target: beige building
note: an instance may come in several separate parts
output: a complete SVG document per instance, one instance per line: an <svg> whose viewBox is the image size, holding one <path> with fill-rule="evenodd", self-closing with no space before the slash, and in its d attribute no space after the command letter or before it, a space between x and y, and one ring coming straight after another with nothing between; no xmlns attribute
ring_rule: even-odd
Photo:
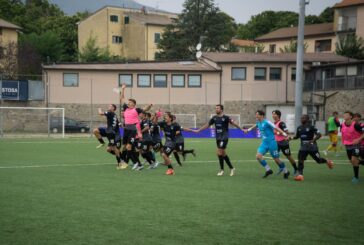
<svg viewBox="0 0 364 245"><path fill-rule="evenodd" d="M305 25L304 34L305 32L304 41L307 48L305 52L309 53L312 52L335 52L337 42L343 37L349 34L355 34L360 37L364 38L364 0L343 0L334 6L334 23L328 23L309 25ZM264 52L275 53L279 53L293 41L297 41L298 27L288 27L279 29L259 37L254 40L257 42L264 45Z"/></svg>
<svg viewBox="0 0 364 245"><path fill-rule="evenodd" d="M108 49L112 55L124 57L128 59L150 60L154 60L155 54L158 50L157 45L161 38L165 26L172 23L172 18L178 17L174 14L162 12L152 12L144 10L129 9L117 7L106 6L79 23L78 28L78 44L80 52L91 37L96 38L96 43L98 47Z"/></svg>
<svg viewBox="0 0 364 245"><path fill-rule="evenodd" d="M0 66L2 66L1 61L4 57L8 45L12 43L17 46L18 40L18 32L21 28L18 26L6 21L2 19L0 19Z"/></svg>
<svg viewBox="0 0 364 245"><path fill-rule="evenodd" d="M344 0L334 6L335 10L334 23L334 30L339 37L354 33L358 36L364 39L364 0Z"/></svg>
<svg viewBox="0 0 364 245"><path fill-rule="evenodd" d="M198 123L203 123L214 111L214 105L221 103L225 104L227 113L240 115L242 123L254 121L254 110L263 109L270 105L294 106L295 78L295 68L296 58L295 54L216 53L204 53L202 58L198 61L170 62L145 62L122 64L59 64L43 66L48 85L47 100L50 106L66 108L66 116L84 119L93 115L97 118L96 108L100 106L104 107L109 103L118 103L118 94L113 92L113 88L119 87L124 83L128 85L127 96L135 98L140 105L153 103L155 108L162 108L181 114L196 114L199 119ZM306 53L305 58L305 69L310 70L313 64L327 64L347 61L347 58L328 53L319 54L315 53Z"/></svg>

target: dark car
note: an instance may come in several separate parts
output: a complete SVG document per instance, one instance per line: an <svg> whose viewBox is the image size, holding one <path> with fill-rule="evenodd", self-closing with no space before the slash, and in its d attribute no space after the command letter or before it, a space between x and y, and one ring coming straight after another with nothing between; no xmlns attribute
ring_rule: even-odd
<svg viewBox="0 0 364 245"><path fill-rule="evenodd" d="M75 120L76 119L66 118L65 116L64 120L65 126L65 132L70 133L77 133L77 132L81 133L85 133L90 131L90 129L89 125L83 122ZM62 117L51 117L50 120L50 128L51 132L55 133L62 132Z"/></svg>

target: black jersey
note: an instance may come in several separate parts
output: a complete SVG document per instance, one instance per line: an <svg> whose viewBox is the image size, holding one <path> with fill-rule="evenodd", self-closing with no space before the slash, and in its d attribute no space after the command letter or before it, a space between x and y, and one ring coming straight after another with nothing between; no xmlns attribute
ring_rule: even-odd
<svg viewBox="0 0 364 245"><path fill-rule="evenodd" d="M176 135L176 143L179 144L184 143L184 138L182 133L183 129L179 124L177 130L177 131L181 132L180 133Z"/></svg>
<svg viewBox="0 0 364 245"><path fill-rule="evenodd" d="M177 123L173 123L170 125L169 125L164 121L160 122L158 124L163 131L166 139L166 141L170 141L175 142L176 140L176 134L179 130L180 132L180 125Z"/></svg>
<svg viewBox="0 0 364 245"><path fill-rule="evenodd" d="M107 121L107 131L111 131L118 132L119 130L119 121L116 114L114 112L106 111L104 113L105 117L106 115Z"/></svg>
<svg viewBox="0 0 364 245"><path fill-rule="evenodd" d="M140 122L140 125L142 132L145 128L149 128L149 129L143 132L142 134L143 140L147 141L151 141L152 139L150 132L150 128L151 123L150 120L146 119L145 119Z"/></svg>
<svg viewBox="0 0 364 245"><path fill-rule="evenodd" d="M316 135L321 135L318 129L313 126L309 124L305 124L307 125L302 125L297 128L296 134L294 138L296 139L300 138L301 142L301 146L303 146L307 145L313 140Z"/></svg>
<svg viewBox="0 0 364 245"><path fill-rule="evenodd" d="M150 130L153 141L154 142L161 142L160 131L160 127L158 123L156 124L151 123Z"/></svg>
<svg viewBox="0 0 364 245"><path fill-rule="evenodd" d="M229 124L234 121L228 116L226 115L221 116L215 115L210 119L209 123L210 127L211 125L215 125L215 129L216 137L217 140L227 140L229 137Z"/></svg>

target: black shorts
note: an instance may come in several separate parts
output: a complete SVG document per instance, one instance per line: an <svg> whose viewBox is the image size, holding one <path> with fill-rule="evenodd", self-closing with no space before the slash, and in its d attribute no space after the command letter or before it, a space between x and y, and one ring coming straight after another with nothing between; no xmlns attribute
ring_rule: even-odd
<svg viewBox="0 0 364 245"><path fill-rule="evenodd" d="M163 146L161 141L153 141L153 144L152 144L154 151L159 151Z"/></svg>
<svg viewBox="0 0 364 245"><path fill-rule="evenodd" d="M349 160L351 160L352 156L359 158L361 154L360 149L360 145L352 145L350 146L346 146L346 150L347 154Z"/></svg>
<svg viewBox="0 0 364 245"><path fill-rule="evenodd" d="M175 147L175 143L168 141L167 141L163 147L163 153L164 153L168 156L174 151Z"/></svg>
<svg viewBox="0 0 364 245"><path fill-rule="evenodd" d="M99 131L101 136L103 137L107 137L106 128L104 127L99 127L98 130Z"/></svg>
<svg viewBox="0 0 364 245"><path fill-rule="evenodd" d="M304 150L300 150L298 153L298 160L300 161L304 161L306 160L308 155L309 155L318 163L328 162L326 160L326 159L321 158L321 156L318 150L314 150L308 151Z"/></svg>
<svg viewBox="0 0 364 245"><path fill-rule="evenodd" d="M185 151L184 150L184 143L176 143L175 150L179 152Z"/></svg>
<svg viewBox="0 0 364 245"><path fill-rule="evenodd" d="M360 156L363 161L364 159L364 145L362 144L361 143L360 152Z"/></svg>
<svg viewBox="0 0 364 245"><path fill-rule="evenodd" d="M133 145L135 143L136 139L137 131L135 130L124 129L123 142L124 145L128 144L132 144Z"/></svg>
<svg viewBox="0 0 364 245"><path fill-rule="evenodd" d="M217 148L220 149L226 149L226 148L228 144L228 139L224 140L216 140Z"/></svg>
<svg viewBox="0 0 364 245"><path fill-rule="evenodd" d="M278 152L280 151L286 156L290 156L291 154L289 143L286 141L282 141L284 142L277 142L278 148Z"/></svg>
<svg viewBox="0 0 364 245"><path fill-rule="evenodd" d="M116 146L119 150L121 147L121 139L120 135L108 135L107 137L109 142L108 145L109 147L114 146Z"/></svg>
<svg viewBox="0 0 364 245"><path fill-rule="evenodd" d="M148 151L153 144L153 142L151 141L145 140L143 140L139 143L141 143L141 145L140 149L144 151Z"/></svg>

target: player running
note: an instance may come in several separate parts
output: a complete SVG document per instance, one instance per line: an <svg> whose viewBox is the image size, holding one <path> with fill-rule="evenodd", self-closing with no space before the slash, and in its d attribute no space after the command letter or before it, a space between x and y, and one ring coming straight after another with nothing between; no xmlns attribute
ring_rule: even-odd
<svg viewBox="0 0 364 245"><path fill-rule="evenodd" d="M364 140L362 140L360 144L360 165L364 165ZM357 113L355 113L353 117L353 120L358 123L363 127L364 127L364 123L362 121L361 123L362 116L361 118L361 114Z"/></svg>
<svg viewBox="0 0 364 245"><path fill-rule="evenodd" d="M274 130L275 135L275 139L277 142L278 148L278 152L281 151L287 158L291 164L294 169L294 173L296 176L297 170L298 170L297 165L291 154L291 152L289 142L286 137L285 137L280 133L276 130ZM282 121L281 120L281 111L277 110L272 111L272 116L274 121L275 127L279 128L287 134L288 134L288 130L286 124Z"/></svg>
<svg viewBox="0 0 364 245"><path fill-rule="evenodd" d="M157 167L155 158L152 153L152 147L153 143L151 134L150 133L151 122L150 121L147 117L147 113L143 111L139 115L141 120L140 124L142 136L142 138L140 141L141 146L140 148L142 156L149 164L149 169L153 169Z"/></svg>
<svg viewBox="0 0 364 245"><path fill-rule="evenodd" d="M231 163L230 159L226 152L227 147L229 138L229 124L230 124L242 130L240 126L235 123L232 118L224 114L224 105L218 104L215 108L216 115L211 118L208 123L207 123L200 128L196 130L189 129L185 129L185 131L191 131L189 132L199 133L204 130L213 125L215 126L216 139L217 149L217 154L219 161L220 166L220 170L216 176L224 176L224 160L230 169L230 176L234 176L235 172L235 169Z"/></svg>
<svg viewBox="0 0 364 245"><path fill-rule="evenodd" d="M277 143L275 139L274 130L278 131L282 135L287 138L287 134L283 130L276 126L271 122L265 119L265 112L258 110L255 115L257 121L255 125L248 129L242 130L246 133L256 128L258 128L262 136L262 142L258 149L257 153L256 158L260 164L264 167L266 171L263 178L267 178L269 175L273 174L273 172L268 164L264 158L264 155L269 151L271 156L279 167L279 171L278 174L282 172L284 173L284 179L288 179L290 173L283 162L280 160L279 156L278 147Z"/></svg>
<svg viewBox="0 0 364 245"><path fill-rule="evenodd" d="M297 181L304 181L303 171L304 167L304 162L309 154L318 164L326 163L329 169L331 169L335 166L332 160L326 159L321 157L319 151L316 141L321 138L321 133L314 126L309 123L309 116L304 114L301 118L301 125L297 129L296 134L293 139L301 139L301 144L298 155L298 175L293 178Z"/></svg>
<svg viewBox="0 0 364 245"><path fill-rule="evenodd" d="M121 169L124 165L125 168L125 163L121 160L120 156L121 138L119 128L119 122L116 114L115 113L116 109L116 105L112 104L110 104L107 111L104 112L100 107L98 110L99 115L104 116L107 118L107 127L105 130L105 134L108 139L109 142L107 150L110 153L115 154L117 161L117 169Z"/></svg>
<svg viewBox="0 0 364 245"><path fill-rule="evenodd" d="M159 122L158 125L163 131L165 136L165 143L162 152L162 156L164 160L164 165L167 165L168 168L166 172L167 175L174 175L174 170L171 159L169 158L170 154L174 151L176 143L175 144L176 135L180 133L179 129L180 127L178 124L173 122L173 116L170 112L166 112L164 116L164 121Z"/></svg>
<svg viewBox="0 0 364 245"><path fill-rule="evenodd" d="M351 163L353 167L354 172L354 176L352 179L352 183L359 183L359 167L360 159L359 161L360 153L360 144L364 137L364 127L358 123L352 120L353 118L353 113L347 110L344 114L344 121L341 125L342 140L342 144L345 145L347 153L348 158Z"/></svg>
<svg viewBox="0 0 364 245"><path fill-rule="evenodd" d="M329 138L331 143L323 153L324 153L326 156L328 151L333 151L336 153L337 153L338 135L338 127L340 127L340 122L338 118L338 112L335 111L335 113L334 111L331 117L330 116L327 122L328 124L328 132Z"/></svg>

